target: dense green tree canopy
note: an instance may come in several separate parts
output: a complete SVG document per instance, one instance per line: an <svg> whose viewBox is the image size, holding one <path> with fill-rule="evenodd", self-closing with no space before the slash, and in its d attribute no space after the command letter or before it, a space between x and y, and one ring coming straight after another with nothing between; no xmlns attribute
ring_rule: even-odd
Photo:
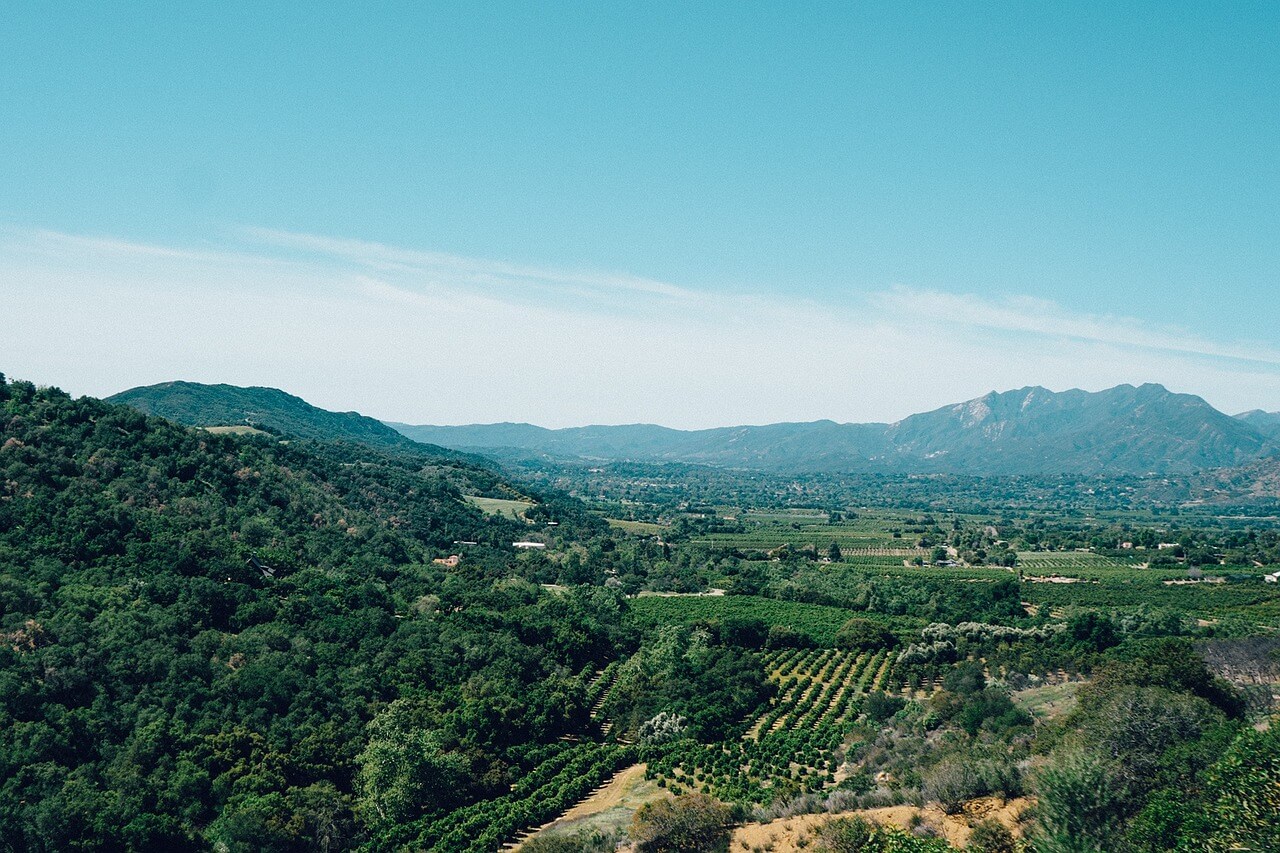
<svg viewBox="0 0 1280 853"><path fill-rule="evenodd" d="M586 726L589 673L626 646L624 605L617 593L585 588L552 594L520 578L529 565L508 547L524 525L484 513L460 498L458 479L492 480L494 473L432 458L258 436L209 435L116 406L18 382L0 384L0 713L0 850L149 849L225 844L228 849L335 850L375 836L384 821L414 819L502 792L538 762L536 750ZM591 541L600 523L563 501L562 535ZM429 562L457 540L473 542L453 570Z"/></svg>

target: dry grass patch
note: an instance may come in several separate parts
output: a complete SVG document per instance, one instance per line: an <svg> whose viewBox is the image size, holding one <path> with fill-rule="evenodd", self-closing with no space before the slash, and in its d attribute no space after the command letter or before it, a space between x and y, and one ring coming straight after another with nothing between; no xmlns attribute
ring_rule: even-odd
<svg viewBox="0 0 1280 853"><path fill-rule="evenodd" d="M899 827L907 830L924 827L956 848L964 848L974 825L988 818L993 818L1011 830L1015 836L1021 836L1022 818L1032 801L1025 797L1006 801L992 796L970 801L958 815L946 815L937 804L928 804L924 808L908 805L892 806L830 814L812 814L798 815L765 823L749 823L735 830L731 840L730 853L749 853L754 850L765 850L774 853L798 853L812 850L818 828L830 820L840 817L860 816L878 825Z"/></svg>
<svg viewBox="0 0 1280 853"><path fill-rule="evenodd" d="M268 433L262 430L246 425L233 425L229 426L213 426L199 427L205 431L214 434L255 435L267 435Z"/></svg>

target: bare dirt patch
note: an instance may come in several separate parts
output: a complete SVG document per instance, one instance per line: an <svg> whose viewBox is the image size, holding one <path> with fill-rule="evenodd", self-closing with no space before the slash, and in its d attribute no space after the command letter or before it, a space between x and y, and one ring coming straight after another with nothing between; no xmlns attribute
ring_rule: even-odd
<svg viewBox="0 0 1280 853"><path fill-rule="evenodd" d="M967 844L972 825L988 818L999 820L1016 835L1021 835L1021 818L1031 801L1026 798L1005 801L998 798L981 798L967 803L963 812L957 815L946 815L937 804L930 804L922 808L908 805L894 806L831 814L811 814L779 819L768 823L751 823L735 830L730 845L730 853L747 853L753 849L769 850L773 853L791 853L811 849L819 826L837 817L860 816L877 824L910 829L913 823L927 828L953 846L959 848Z"/></svg>
<svg viewBox="0 0 1280 853"><path fill-rule="evenodd" d="M644 781L645 764L636 764L619 772L601 789L574 806L559 818L557 822L568 822L586 817L621 805L628 794L640 783Z"/></svg>

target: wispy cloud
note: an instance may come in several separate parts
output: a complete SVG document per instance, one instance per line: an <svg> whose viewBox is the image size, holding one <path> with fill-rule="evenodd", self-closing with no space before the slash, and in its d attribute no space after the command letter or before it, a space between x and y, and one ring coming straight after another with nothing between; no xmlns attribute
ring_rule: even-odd
<svg viewBox="0 0 1280 853"><path fill-rule="evenodd" d="M281 263L280 259L259 253L236 252L226 247L211 248L206 250L150 244L111 237L73 234L46 229L26 229L0 226L0 238L7 250L58 258L83 257L148 260L166 260L218 265L224 265L229 262L277 265Z"/></svg>
<svg viewBox="0 0 1280 853"><path fill-rule="evenodd" d="M0 229L0 282L11 316L23 318L0 336L0 370L84 393L109 393L129 386L175 378L282 386L320 405L416 422L527 420L552 425L646 420L687 427L828 417L843 420L888 420L993 390L1032 384L1096 389L1123 382L1155 381L1200 394L1224 409L1280 408L1280 355L1273 346L1208 340L1132 318L1074 312L1053 302L1025 297L1001 299L898 287L833 302L725 292L713 293L620 273L545 267L290 232L247 228L194 248L18 228Z"/></svg>
<svg viewBox="0 0 1280 853"><path fill-rule="evenodd" d="M683 302L699 302L703 297L697 292L661 281L611 272L549 268L397 247L379 243L260 228L247 228L242 233L264 245L300 251L312 257L345 262L372 272L418 277L420 281L439 281L503 289L512 294L534 287L540 291L607 297L645 295Z"/></svg>
<svg viewBox="0 0 1280 853"><path fill-rule="evenodd" d="M1261 343L1225 343L1206 339L1186 329L1130 317L1074 312L1051 300L1021 295L992 299L970 294L960 294L896 286L886 291L872 295L871 301L884 310L917 320L977 329L1025 333L1046 338L1062 338L1103 344L1251 363L1261 366L1280 367L1280 349Z"/></svg>

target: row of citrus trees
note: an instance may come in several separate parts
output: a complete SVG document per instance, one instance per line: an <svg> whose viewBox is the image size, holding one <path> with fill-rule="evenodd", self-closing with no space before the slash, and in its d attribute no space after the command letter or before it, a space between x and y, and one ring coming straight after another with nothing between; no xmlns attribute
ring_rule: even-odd
<svg viewBox="0 0 1280 853"><path fill-rule="evenodd" d="M777 674L781 682L777 701L764 717L757 730L762 734L780 728L812 725L822 721L840 722L848 716L856 697L880 686L886 681L891 665L891 655L888 651L852 653L826 649L817 656L810 655L797 661L784 661Z"/></svg>
<svg viewBox="0 0 1280 853"><path fill-rule="evenodd" d="M636 760L634 747L614 744L566 743L515 784L509 794L453 811L446 816L407 825L379 844L379 849L420 849L454 853L491 853L521 831L550 821L582 799L616 771Z"/></svg>
<svg viewBox="0 0 1280 853"><path fill-rule="evenodd" d="M788 649L768 654L765 664L781 684L777 699L759 716L755 737L726 743L703 744L690 740L681 741L651 760L646 774L677 793L698 789L729 802L767 802L779 793L815 792L834 782L835 757L850 723L857 715L859 697L885 680L893 657L888 651L853 653L832 649ZM564 743L548 748L548 754L504 796L474 804L443 816L406 825L381 845L388 849L406 847L465 853L493 850L522 831L551 820L576 804L616 771L637 759L636 748L622 744ZM601 698L612 685L616 663L597 676L588 687L589 701Z"/></svg>
<svg viewBox="0 0 1280 853"><path fill-rule="evenodd" d="M711 744L681 741L650 761L646 774L678 794L687 790L705 792L726 801L765 803L775 798L819 791L834 784L842 742L860 710L861 697L887 680L893 663L891 651L853 653L832 649L782 650L766 657L766 667L781 684L776 698L739 741Z"/></svg>

